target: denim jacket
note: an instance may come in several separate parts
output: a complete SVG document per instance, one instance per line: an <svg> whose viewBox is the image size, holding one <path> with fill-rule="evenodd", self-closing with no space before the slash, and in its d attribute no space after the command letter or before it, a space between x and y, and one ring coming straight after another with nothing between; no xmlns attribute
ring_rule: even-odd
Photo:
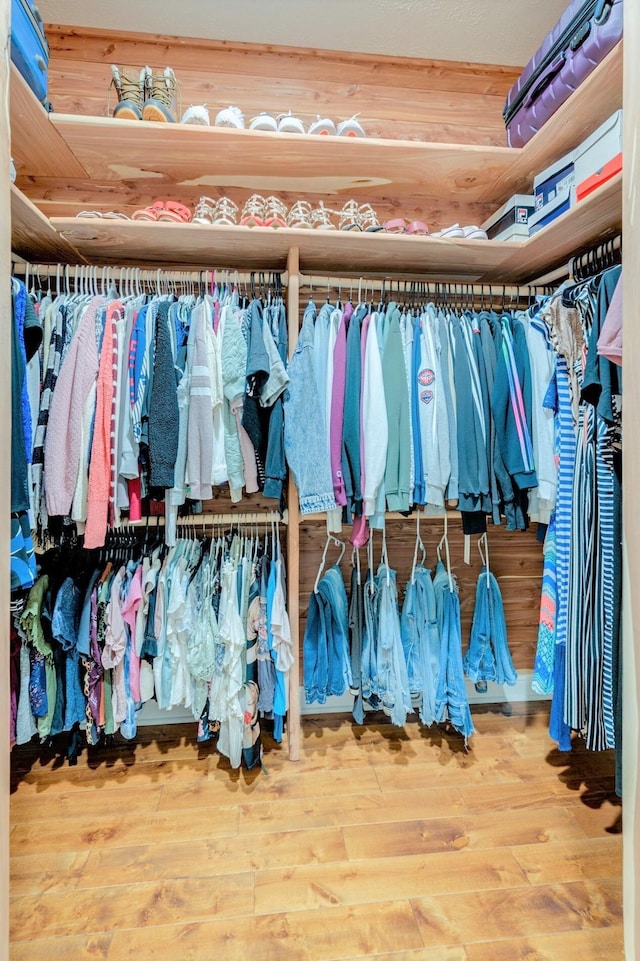
<svg viewBox="0 0 640 961"><path fill-rule="evenodd" d="M301 514L322 512L336 508L333 483L326 445L325 415L320 403L314 369L313 348L315 307L311 302L305 311L303 322L295 352L290 360L288 369L290 384L284 395L284 439L286 460L292 472L299 495Z"/></svg>

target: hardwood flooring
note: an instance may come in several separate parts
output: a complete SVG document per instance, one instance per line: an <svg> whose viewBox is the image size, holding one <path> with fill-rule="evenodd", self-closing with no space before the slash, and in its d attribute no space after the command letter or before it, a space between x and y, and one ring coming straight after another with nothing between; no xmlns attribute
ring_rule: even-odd
<svg viewBox="0 0 640 961"><path fill-rule="evenodd" d="M193 727L140 728L138 740L82 753L74 767L58 754L29 745L12 752L11 845L11 960L21 961L279 961L622 961L621 807L614 793L613 753L589 754L577 740L570 755L557 753L548 737L544 704L473 710L476 733L467 752L458 736L413 724L398 730L375 714L360 729L345 717L303 718L303 748L297 765L266 738L265 771L232 771L213 745L196 745Z"/></svg>

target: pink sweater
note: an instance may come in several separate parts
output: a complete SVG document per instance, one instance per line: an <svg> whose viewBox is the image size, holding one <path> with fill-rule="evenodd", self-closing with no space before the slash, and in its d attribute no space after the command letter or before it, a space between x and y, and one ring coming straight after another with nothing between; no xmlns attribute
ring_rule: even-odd
<svg viewBox="0 0 640 961"><path fill-rule="evenodd" d="M90 461L88 497L88 506L84 545L88 549L103 546L107 527L111 480L112 438L115 390L114 373L117 369L117 343L115 337L115 326L122 304L118 301L113 301L108 306L100 359L97 388L96 410Z"/></svg>
<svg viewBox="0 0 640 961"><path fill-rule="evenodd" d="M99 307L105 303L103 297L93 299L81 319L61 367L52 398L45 442L45 489L47 510L50 516L70 514L81 459L82 431L83 414L88 395L98 373L98 357L96 339L96 314Z"/></svg>

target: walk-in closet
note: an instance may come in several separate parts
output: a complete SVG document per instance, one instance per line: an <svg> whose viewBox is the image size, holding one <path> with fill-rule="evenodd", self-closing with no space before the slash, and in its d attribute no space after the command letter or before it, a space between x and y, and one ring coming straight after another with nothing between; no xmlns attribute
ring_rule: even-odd
<svg viewBox="0 0 640 961"><path fill-rule="evenodd" d="M1 2L2 82L0 164L12 172L1 193L2 300L0 581L6 609L1 634L5 669L0 687L0 960L634 961L639 953L637 851L639 521L631 490L640 459L636 379L625 379L622 405L622 323L629 372L639 351L632 308L637 294L637 63L612 39L607 53L535 130L516 129L507 99L524 83L518 110L547 95L562 68L561 57L533 92L523 70L568 3L120 4L40 2L49 55L44 96L18 65L15 6ZM571 57L623 2L584 3ZM626 1L624 49L640 42L640 12ZM593 168L577 160L605 137L619 147Z"/></svg>

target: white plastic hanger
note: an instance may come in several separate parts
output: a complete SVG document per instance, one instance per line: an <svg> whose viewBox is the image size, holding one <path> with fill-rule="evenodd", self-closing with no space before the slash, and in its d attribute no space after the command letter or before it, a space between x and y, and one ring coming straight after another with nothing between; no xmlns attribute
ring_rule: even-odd
<svg viewBox="0 0 640 961"><path fill-rule="evenodd" d="M420 509L417 510L416 517L416 537L413 558L411 576L411 583L415 585L415 574L417 563L418 550L420 550L422 555L421 562L423 566L426 558L426 549L421 537L420 530Z"/></svg>
<svg viewBox="0 0 640 961"><path fill-rule="evenodd" d="M449 582L449 589L452 594L454 590L454 585L451 571L450 558L450 554L448 538L448 518L445 513L444 522L444 532L437 548L437 555L439 560L442 561L441 550L444 545L445 550L446 566Z"/></svg>
<svg viewBox="0 0 640 961"><path fill-rule="evenodd" d="M335 565L339 565L344 555L346 548L346 544L328 533L322 556L320 565L314 586L314 593L318 593L318 585L323 573L325 567L327 554L328 549L331 543L340 548L340 555Z"/></svg>

